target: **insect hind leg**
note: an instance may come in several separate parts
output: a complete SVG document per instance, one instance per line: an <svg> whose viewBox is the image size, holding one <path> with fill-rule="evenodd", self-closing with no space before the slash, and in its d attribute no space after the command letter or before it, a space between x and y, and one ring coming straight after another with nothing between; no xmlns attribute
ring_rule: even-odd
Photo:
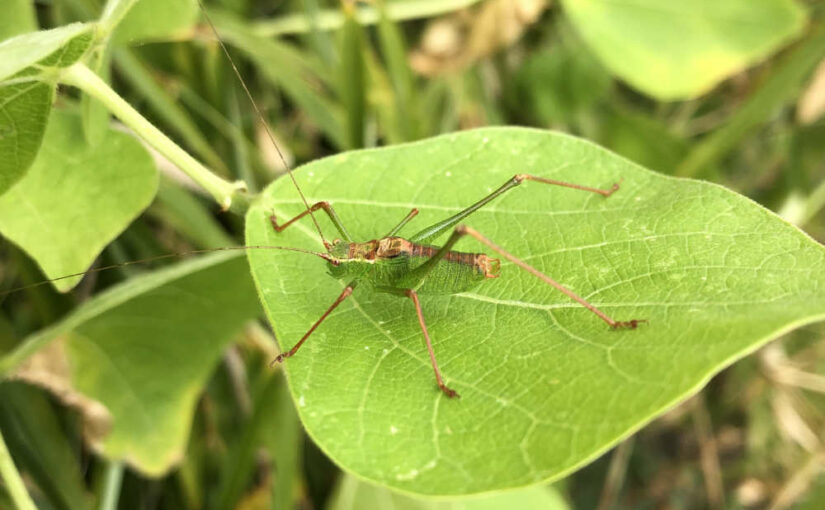
<svg viewBox="0 0 825 510"><path fill-rule="evenodd" d="M609 197L620 188L621 181L612 184L612 186L608 189L601 189L558 180L545 178L528 174L517 174L512 178L520 183L525 180L529 180L537 182L580 190L599 194L605 197Z"/></svg>
<svg viewBox="0 0 825 510"><path fill-rule="evenodd" d="M563 293L596 315L613 329L636 329L639 324L649 322L645 319L633 319L626 321L619 321L615 320L574 292L500 247L475 230L464 225L459 225L454 230L447 242L426 262L413 271L412 280L416 283L413 287L420 285L435 266L449 251L462 236L469 235L496 252L509 261L535 276Z"/></svg>
<svg viewBox="0 0 825 510"><path fill-rule="evenodd" d="M526 174L516 174L502 185L477 202L462 210L450 217L426 228L409 238L413 242L423 244L429 243L460 223L469 216L489 203L497 197L518 186L527 180L584 191L594 193L608 197L620 188L620 181L615 183L608 189L602 189Z"/></svg>
<svg viewBox="0 0 825 510"><path fill-rule="evenodd" d="M640 323L648 323L647 319L633 319L625 321L619 321L615 320L577 294L508 252L488 239L477 231L464 225L460 225L455 230L452 237L458 238L464 235L468 235L474 238L499 254L506 259L535 276L546 283L552 286L589 310L609 325L611 329L636 329Z"/></svg>

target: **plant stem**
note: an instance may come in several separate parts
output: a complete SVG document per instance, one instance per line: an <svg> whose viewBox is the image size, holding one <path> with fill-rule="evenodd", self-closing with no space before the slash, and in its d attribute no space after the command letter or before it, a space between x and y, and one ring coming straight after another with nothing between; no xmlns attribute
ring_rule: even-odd
<svg viewBox="0 0 825 510"><path fill-rule="evenodd" d="M7 491L18 510L36 510L36 507L31 499L17 470L0 432L0 477L3 481Z"/></svg>
<svg viewBox="0 0 825 510"><path fill-rule="evenodd" d="M99 510L114 510L117 508L124 468L122 462L108 462L105 473L105 478L99 506Z"/></svg>
<svg viewBox="0 0 825 510"><path fill-rule="evenodd" d="M195 159L159 130L133 108L92 71L81 62L65 69L60 76L60 82L76 87L100 101L117 117L137 134L148 144L173 163L211 195L223 209L243 214L249 205L250 197L245 193L246 185L241 181L229 182L216 175Z"/></svg>

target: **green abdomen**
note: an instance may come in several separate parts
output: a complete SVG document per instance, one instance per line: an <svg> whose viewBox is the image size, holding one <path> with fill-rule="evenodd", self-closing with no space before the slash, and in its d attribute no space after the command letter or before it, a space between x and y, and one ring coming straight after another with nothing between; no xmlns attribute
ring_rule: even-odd
<svg viewBox="0 0 825 510"><path fill-rule="evenodd" d="M339 266L331 268L331 274L337 278L348 281L357 280L361 283L377 287L406 289L411 288L414 283L411 279L411 273L430 258L404 255L399 255L389 259L371 261L361 260L355 260L343 261ZM449 260L441 259L428 274L421 285L417 290L419 294L453 294L463 292L475 287L486 278L483 272L471 265Z"/></svg>
<svg viewBox="0 0 825 510"><path fill-rule="evenodd" d="M418 289L419 294L453 294L463 292L472 289L486 279L483 273L471 265L441 259L430 272ZM422 257L410 257L410 266L417 267L429 259Z"/></svg>

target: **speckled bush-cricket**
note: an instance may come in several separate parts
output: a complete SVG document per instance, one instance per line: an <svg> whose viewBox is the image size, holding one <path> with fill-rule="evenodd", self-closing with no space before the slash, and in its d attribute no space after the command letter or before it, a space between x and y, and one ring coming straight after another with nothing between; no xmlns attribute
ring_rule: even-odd
<svg viewBox="0 0 825 510"><path fill-rule="evenodd" d="M380 238L362 242L353 241L331 203L317 202L281 225L273 214L270 218L273 228L279 233L298 220L319 210L325 212L342 238L327 242L316 219L312 218L326 252L316 254L328 262L330 275L347 283L346 287L330 306L293 347L275 358L272 365L294 355L325 318L360 285L367 285L376 291L409 298L414 305L438 386L448 397L458 397L457 393L446 385L440 372L418 295L439 294L454 294L467 291L489 279L498 278L500 270L500 261L485 254L453 251L452 248L459 239L466 235L476 239L504 258L560 291L592 312L612 328L635 328L644 320L635 319L624 321L615 320L567 288L505 250L475 230L460 223L500 195L528 180L609 196L620 188L617 183L605 190L524 174L517 174L491 193L456 214L425 228L407 239L397 235L419 212L414 208L388 233ZM450 231L452 232L444 245L438 246L427 244Z"/></svg>
<svg viewBox="0 0 825 510"><path fill-rule="evenodd" d="M500 260L484 254L453 251L453 247L462 236L470 236L519 267L560 291L589 310L613 329L628 328L634 330L643 319L617 321L572 291L505 250L477 231L461 222L499 196L528 180L608 196L619 190L619 183L614 183L607 190L525 174L517 174L495 190L457 213L422 230L408 238L400 237L399 233L419 212L414 208L393 228L384 236L364 242L357 242L350 235L331 203L322 200L310 206L285 160L264 118L212 22L204 10L204 15L267 133L281 158L306 210L280 224L274 213L268 218L276 232L281 232L305 216L309 216L326 252L314 254L327 261L330 275L346 283L342 292L322 315L289 350L281 353L272 361L271 366L295 355L307 339L340 304L350 296L359 285L369 286L376 291L410 299L414 306L438 387L449 397L458 397L457 392L446 385L439 368L418 295L453 294L467 291L488 280L498 278L500 270ZM341 237L328 242L314 213L320 210L326 214ZM441 247L428 244L451 231L450 236Z"/></svg>

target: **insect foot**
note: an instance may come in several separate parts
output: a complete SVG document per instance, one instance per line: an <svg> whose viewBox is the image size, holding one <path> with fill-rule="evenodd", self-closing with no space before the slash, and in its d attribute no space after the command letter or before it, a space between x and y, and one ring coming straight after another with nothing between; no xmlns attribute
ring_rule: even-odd
<svg viewBox="0 0 825 510"><path fill-rule="evenodd" d="M604 196L608 197L611 195L619 189L623 179L620 179L618 182L614 183ZM630 322L634 322L632 321L627 321Z"/></svg>
<svg viewBox="0 0 825 510"><path fill-rule="evenodd" d="M276 364L281 363L287 358L291 356L291 352L287 351L278 355L277 357L270 362L269 366L270 368L275 366Z"/></svg>
<svg viewBox="0 0 825 510"><path fill-rule="evenodd" d="M277 218L273 211L269 216L269 220L274 230L275 230L280 233L280 227L277 222Z"/></svg>
<svg viewBox="0 0 825 510"><path fill-rule="evenodd" d="M648 319L633 319L628 321L618 321L611 325L611 330L624 329L636 329L640 323L648 323Z"/></svg>
<svg viewBox="0 0 825 510"><path fill-rule="evenodd" d="M460 395L454 390L441 383L440 382L439 386L441 390L445 393L448 398L460 398Z"/></svg>

